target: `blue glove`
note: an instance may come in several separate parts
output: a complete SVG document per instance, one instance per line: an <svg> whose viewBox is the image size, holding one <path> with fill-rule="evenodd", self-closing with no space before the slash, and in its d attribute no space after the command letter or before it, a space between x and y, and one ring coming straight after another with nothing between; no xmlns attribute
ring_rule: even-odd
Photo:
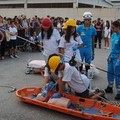
<svg viewBox="0 0 120 120"><path fill-rule="evenodd" d="M56 93L54 93L51 98L60 98L62 96L60 94Z"/></svg>
<svg viewBox="0 0 120 120"><path fill-rule="evenodd" d="M64 63L65 61L64 57L61 58L61 63Z"/></svg>
<svg viewBox="0 0 120 120"><path fill-rule="evenodd" d="M75 45L71 48L75 51L78 49L78 45Z"/></svg>
<svg viewBox="0 0 120 120"><path fill-rule="evenodd" d="M94 54L92 54L92 60L94 60Z"/></svg>

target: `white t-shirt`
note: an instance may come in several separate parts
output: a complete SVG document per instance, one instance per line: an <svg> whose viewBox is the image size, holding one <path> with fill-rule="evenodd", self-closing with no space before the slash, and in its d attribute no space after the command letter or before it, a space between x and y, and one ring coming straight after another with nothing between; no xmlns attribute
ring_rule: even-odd
<svg viewBox="0 0 120 120"><path fill-rule="evenodd" d="M61 28L62 28L60 23L58 23L57 25L57 29L60 33L61 32Z"/></svg>
<svg viewBox="0 0 120 120"><path fill-rule="evenodd" d="M75 45L78 45L83 43L80 36L77 36L74 41L74 37L72 36L71 36L69 44L65 39L65 36L62 36L59 44L59 48L64 48L64 56L65 62L69 62L72 57L74 52L76 53L75 60L80 61L81 63L81 58L80 53L78 48L76 51L73 51L72 47Z"/></svg>
<svg viewBox="0 0 120 120"><path fill-rule="evenodd" d="M111 29L109 27L109 30L106 26L104 29L104 37L106 37L110 38L111 33Z"/></svg>
<svg viewBox="0 0 120 120"><path fill-rule="evenodd" d="M48 56L57 52L58 52L58 43L60 39L60 35L58 31L55 29L54 29L52 34L50 38L51 39L47 39L46 34L45 36L43 40L42 40L44 48L43 55L47 56L48 58Z"/></svg>
<svg viewBox="0 0 120 120"><path fill-rule="evenodd" d="M69 65L69 63L65 63L65 68L62 72L62 73L57 76L61 78L62 76L62 81L67 82L69 86L77 92L80 93L84 92L87 88L88 90L89 84L90 86L90 81L84 74L80 74L80 72L74 67Z"/></svg>
<svg viewBox="0 0 120 120"><path fill-rule="evenodd" d="M16 27L9 27L9 32L14 34L18 32L17 31ZM17 39L17 36L15 35L10 35L10 39L15 40Z"/></svg>

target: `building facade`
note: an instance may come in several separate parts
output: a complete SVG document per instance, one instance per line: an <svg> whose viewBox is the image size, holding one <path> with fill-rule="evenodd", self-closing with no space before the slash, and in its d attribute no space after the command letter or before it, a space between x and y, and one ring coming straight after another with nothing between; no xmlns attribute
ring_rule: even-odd
<svg viewBox="0 0 120 120"><path fill-rule="evenodd" d="M78 19L78 18L81 19L82 17L83 12L88 11L92 12L93 14L93 18L95 19L98 17L100 17L104 19L119 19L120 17L120 0L0 0L0 14L3 16L9 16L13 17L13 16L21 14L25 14L29 17L32 17L33 15L37 15L41 17L43 17L46 15L57 16L66 17L70 17Z"/></svg>

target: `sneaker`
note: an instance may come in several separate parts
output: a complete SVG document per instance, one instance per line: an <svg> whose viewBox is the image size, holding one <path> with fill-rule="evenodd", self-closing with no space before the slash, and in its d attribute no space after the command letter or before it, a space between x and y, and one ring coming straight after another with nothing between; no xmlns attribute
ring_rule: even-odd
<svg viewBox="0 0 120 120"><path fill-rule="evenodd" d="M113 93L113 88L108 86L105 90L106 93Z"/></svg>
<svg viewBox="0 0 120 120"><path fill-rule="evenodd" d="M19 56L18 55L14 55L15 58L19 58Z"/></svg>
<svg viewBox="0 0 120 120"><path fill-rule="evenodd" d="M115 100L120 100L120 94L118 94L115 96Z"/></svg>
<svg viewBox="0 0 120 120"><path fill-rule="evenodd" d="M13 58L15 57L11 55L10 54L10 58L14 59Z"/></svg>
<svg viewBox="0 0 120 120"><path fill-rule="evenodd" d="M105 48L109 50L109 47Z"/></svg>

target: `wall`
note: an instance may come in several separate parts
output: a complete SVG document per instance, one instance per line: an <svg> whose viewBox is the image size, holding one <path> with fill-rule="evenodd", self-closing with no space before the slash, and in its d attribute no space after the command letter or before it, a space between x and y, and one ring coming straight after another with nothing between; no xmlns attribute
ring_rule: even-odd
<svg viewBox="0 0 120 120"><path fill-rule="evenodd" d="M80 4L81 3L85 3L84 4L86 3L87 4L100 6L104 7L108 7L109 8L110 7L111 9L112 6L106 2L104 1L106 0L78 0Z"/></svg>
<svg viewBox="0 0 120 120"><path fill-rule="evenodd" d="M104 20L114 20L119 18L120 16L120 9L104 8L53 8L43 9L45 8L39 9L34 9L28 8L30 9L0 9L0 15L9 17L14 17L15 15L19 15L24 14L28 16L26 17L30 17L30 18L34 16L34 15L38 15L39 17L43 17L47 15L53 16L57 17L60 16L64 18L65 17L73 18L82 20L82 14L87 11L90 11L93 15L93 19L95 19L99 17L100 17Z"/></svg>

